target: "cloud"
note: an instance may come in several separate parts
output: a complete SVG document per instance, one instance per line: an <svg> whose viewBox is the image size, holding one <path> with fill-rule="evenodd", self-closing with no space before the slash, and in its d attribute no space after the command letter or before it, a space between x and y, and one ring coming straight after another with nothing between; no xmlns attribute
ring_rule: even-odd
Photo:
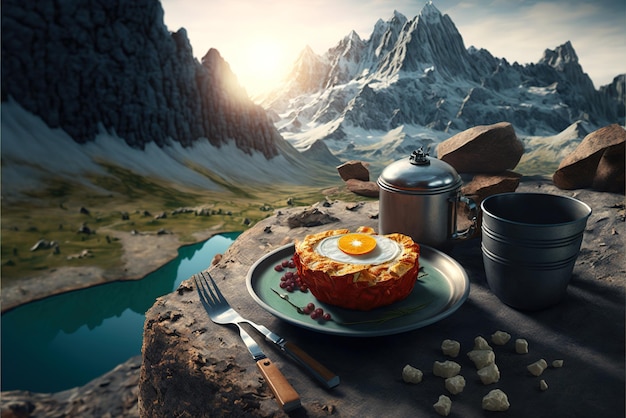
<svg viewBox="0 0 626 418"><path fill-rule="evenodd" d="M505 58L510 62L529 63L538 61L542 56L545 49L554 49L570 40L584 70L593 77L596 88L611 81L617 74L626 72L626 26L623 21L626 14L626 2L609 0L604 0L593 3L582 1L526 1L494 0L488 4L480 3L451 1L447 12L455 23L467 46L471 45L489 50L494 56Z"/></svg>

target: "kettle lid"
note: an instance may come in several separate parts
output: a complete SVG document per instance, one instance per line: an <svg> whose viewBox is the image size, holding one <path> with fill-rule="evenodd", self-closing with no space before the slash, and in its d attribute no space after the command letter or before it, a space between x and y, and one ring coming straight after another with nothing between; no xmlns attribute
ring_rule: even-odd
<svg viewBox="0 0 626 418"><path fill-rule="evenodd" d="M413 194L429 194L440 193L456 189L462 185L462 180L460 176L452 166L445 162L436 158L431 157L421 147L412 153L409 157L393 162L384 169L378 179L377 183L383 189Z"/></svg>

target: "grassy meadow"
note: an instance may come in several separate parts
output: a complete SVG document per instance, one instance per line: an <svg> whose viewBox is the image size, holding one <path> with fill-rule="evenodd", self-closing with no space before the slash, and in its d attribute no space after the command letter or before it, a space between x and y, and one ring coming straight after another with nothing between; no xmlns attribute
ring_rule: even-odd
<svg viewBox="0 0 626 418"><path fill-rule="evenodd" d="M262 219L272 215L275 209L292 205L300 206L312 204L327 198L356 201L365 199L344 190L338 175L336 186L326 182L321 188L283 184L249 185L223 185L229 191L219 192L186 188L175 184L168 184L137 175L119 167L108 167L110 176L95 176L88 179L96 188L60 179L50 179L45 187L20 199L2 200L1 274L4 286L26 277L45 275L45 271L65 266L96 266L109 271L117 271L122 265L122 244L112 235L112 231L120 231L156 234L160 231L176 234L182 243L195 243L194 232L208 230L219 232L243 231ZM58 250L53 247L31 251L32 247L41 239L58 243ZM77 256L88 249L87 257Z"/></svg>

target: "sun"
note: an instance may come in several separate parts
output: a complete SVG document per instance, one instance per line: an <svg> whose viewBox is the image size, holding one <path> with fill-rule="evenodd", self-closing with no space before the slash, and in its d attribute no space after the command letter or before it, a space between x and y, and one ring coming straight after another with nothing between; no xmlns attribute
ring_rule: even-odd
<svg viewBox="0 0 626 418"><path fill-rule="evenodd" d="M280 43L271 39L260 39L251 41L243 50L243 64L240 70L241 77L240 78L241 82L250 93L257 93L268 89L276 85L283 76L286 70L285 63L285 54L284 49Z"/></svg>

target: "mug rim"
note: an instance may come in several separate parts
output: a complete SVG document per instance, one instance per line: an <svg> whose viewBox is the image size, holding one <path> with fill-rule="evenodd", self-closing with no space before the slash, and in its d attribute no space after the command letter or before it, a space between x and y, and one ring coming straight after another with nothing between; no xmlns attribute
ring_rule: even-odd
<svg viewBox="0 0 626 418"><path fill-rule="evenodd" d="M588 219L592 213L592 209L589 205L582 201L573 197L548 193L526 192L507 192L491 195L484 199L481 203L481 210L483 213L483 219L485 214L487 214L493 219L513 225L528 226L541 228L542 227L549 227L562 226L570 224L574 224ZM586 214L573 220L563 222L543 224L539 223L522 222L505 218L495 214L486 207L491 202L507 196L517 196L521 197L528 196L547 197L553 199L568 200L581 207L582 207Z"/></svg>

